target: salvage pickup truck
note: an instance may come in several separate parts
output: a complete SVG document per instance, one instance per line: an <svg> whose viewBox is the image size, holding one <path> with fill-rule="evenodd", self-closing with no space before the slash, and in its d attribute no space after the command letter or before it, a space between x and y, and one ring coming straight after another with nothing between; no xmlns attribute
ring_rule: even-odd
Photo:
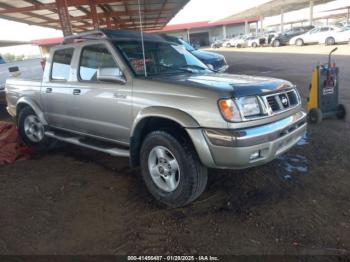
<svg viewBox="0 0 350 262"><path fill-rule="evenodd" d="M149 191L159 202L172 207L184 206L198 198L207 186L207 168L234 169L243 169L267 163L288 150L300 140L306 131L306 115L301 108L301 99L296 87L288 81L270 78L215 73L181 46L166 41L158 36L120 30L100 30L67 37L61 45L52 48L45 69L43 79L33 80L11 78L6 82L7 110L16 120L19 132L25 143L38 149L43 149L54 139L107 153L113 156L129 157L131 166L141 166L142 176Z"/></svg>

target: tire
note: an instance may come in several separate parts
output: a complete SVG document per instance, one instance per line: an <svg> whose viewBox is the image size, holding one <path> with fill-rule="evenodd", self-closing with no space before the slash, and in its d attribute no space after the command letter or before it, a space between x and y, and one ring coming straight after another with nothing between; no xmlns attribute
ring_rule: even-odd
<svg viewBox="0 0 350 262"><path fill-rule="evenodd" d="M254 42L253 44L252 42L252 47L255 48L259 47L258 46L258 44Z"/></svg>
<svg viewBox="0 0 350 262"><path fill-rule="evenodd" d="M237 44L236 48L241 48L242 47L241 44Z"/></svg>
<svg viewBox="0 0 350 262"><path fill-rule="evenodd" d="M346 108L343 104L339 104L337 108L337 110L336 117L340 120L344 120L346 117Z"/></svg>
<svg viewBox="0 0 350 262"><path fill-rule="evenodd" d="M278 40L274 40L272 44L273 47L280 47L281 46L281 42Z"/></svg>
<svg viewBox="0 0 350 262"><path fill-rule="evenodd" d="M328 37L325 42L325 45L329 46L330 45L335 45L335 39L332 37Z"/></svg>
<svg viewBox="0 0 350 262"><path fill-rule="evenodd" d="M19 134L23 141L27 146L32 147L36 151L43 151L47 149L51 140L47 136L46 138L44 133L45 129L44 126L38 117L33 110L29 107L24 107L19 113L17 124Z"/></svg>
<svg viewBox="0 0 350 262"><path fill-rule="evenodd" d="M308 119L309 123L313 124L317 124L321 122L323 118L322 113L322 111L320 109L314 108L310 110L308 114Z"/></svg>
<svg viewBox="0 0 350 262"><path fill-rule="evenodd" d="M303 46L304 44L304 43L303 39L300 38L296 40L295 45L298 46Z"/></svg>
<svg viewBox="0 0 350 262"><path fill-rule="evenodd" d="M226 48L231 48L232 46L229 42L227 45L226 43Z"/></svg>
<svg viewBox="0 0 350 262"><path fill-rule="evenodd" d="M140 159L143 179L149 191L158 202L170 207L179 207L187 205L196 199L204 192L207 182L207 169L201 164L196 152L193 147L189 142L181 142L168 132L162 131L155 131L146 136L142 145L140 155Z"/></svg>

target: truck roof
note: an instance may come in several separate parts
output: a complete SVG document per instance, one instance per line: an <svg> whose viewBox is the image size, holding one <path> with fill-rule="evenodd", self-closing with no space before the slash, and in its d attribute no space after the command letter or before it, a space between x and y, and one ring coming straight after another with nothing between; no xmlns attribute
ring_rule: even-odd
<svg viewBox="0 0 350 262"><path fill-rule="evenodd" d="M141 36L141 32L124 30L101 29L98 30L90 31L65 37L63 44L68 44L85 40L92 40L105 39L119 41L127 41L131 40L140 41L142 40ZM153 34L143 33L143 37L144 41L151 42L168 42L160 36Z"/></svg>

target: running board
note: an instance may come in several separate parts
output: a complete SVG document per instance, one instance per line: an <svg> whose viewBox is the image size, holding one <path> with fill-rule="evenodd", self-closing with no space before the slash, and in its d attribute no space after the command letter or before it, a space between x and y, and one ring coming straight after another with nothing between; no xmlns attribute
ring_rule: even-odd
<svg viewBox="0 0 350 262"><path fill-rule="evenodd" d="M102 146L94 145L94 144L83 141L83 137L75 136L74 135L70 136L57 134L56 132L52 131L46 131L45 134L47 136L61 141L80 146L94 150L106 153L113 156L122 157L129 157L130 155L129 150L125 149L121 149L114 146L116 145Z"/></svg>

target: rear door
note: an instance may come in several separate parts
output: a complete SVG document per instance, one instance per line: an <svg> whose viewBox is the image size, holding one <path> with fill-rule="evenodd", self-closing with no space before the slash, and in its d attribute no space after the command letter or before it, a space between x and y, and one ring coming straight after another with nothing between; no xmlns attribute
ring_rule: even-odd
<svg viewBox="0 0 350 262"><path fill-rule="evenodd" d="M125 143L129 143L131 125L132 123L132 80L125 77L126 83L107 81L101 81L97 79L97 74L99 69L106 69L112 72L118 71L122 71L120 67L121 62L116 60L116 53L112 46L106 42L90 44L81 47L79 61L77 68L77 82L74 89L74 93L73 110L72 114L75 120L76 131L83 133Z"/></svg>
<svg viewBox="0 0 350 262"><path fill-rule="evenodd" d="M71 79L72 69L71 65L73 60L74 48L66 48L62 49L58 49L53 53L49 67L45 73L41 91L41 99L46 120L47 120L49 125L52 126L67 129L72 129L74 126L74 119L72 118L73 86Z"/></svg>

